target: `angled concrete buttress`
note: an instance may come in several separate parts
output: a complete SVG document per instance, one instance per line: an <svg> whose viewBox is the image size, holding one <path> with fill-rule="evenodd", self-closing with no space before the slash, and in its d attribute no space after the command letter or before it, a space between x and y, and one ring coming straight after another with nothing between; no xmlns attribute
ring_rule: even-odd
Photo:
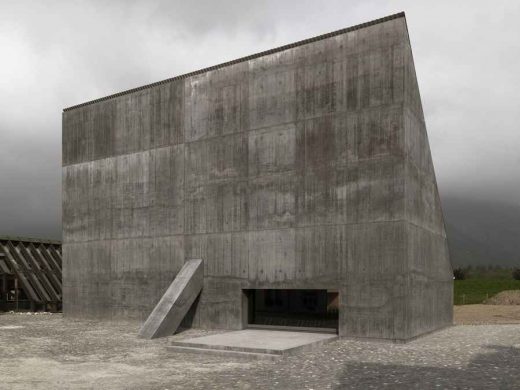
<svg viewBox="0 0 520 390"><path fill-rule="evenodd" d="M199 259L193 259L186 262L169 287L147 319L139 331L139 337L149 339L172 335L176 330L188 311L202 289L203 283L203 262Z"/></svg>

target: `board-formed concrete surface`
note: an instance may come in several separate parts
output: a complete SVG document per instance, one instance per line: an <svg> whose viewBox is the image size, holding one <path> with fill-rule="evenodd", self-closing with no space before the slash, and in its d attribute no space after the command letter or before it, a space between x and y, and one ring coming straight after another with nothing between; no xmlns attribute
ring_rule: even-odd
<svg viewBox="0 0 520 390"><path fill-rule="evenodd" d="M284 331L249 329L234 331L205 336L184 339L180 341L174 341L169 348L173 350L204 354L214 352L236 352L257 355L266 355L285 356L314 349L326 343L333 341L337 339L337 335L312 332L304 332Z"/></svg>
<svg viewBox="0 0 520 390"><path fill-rule="evenodd" d="M204 259L204 286L190 322L193 327L238 330L246 327L247 307L244 303L243 289L326 289L339 291L339 336L408 340L452 323L452 274L443 219L405 17L399 14L70 108L63 112L63 274L64 314L71 318L124 320L145 319L188 258Z"/></svg>
<svg viewBox="0 0 520 390"><path fill-rule="evenodd" d="M85 320L63 319L62 315L0 315L0 388L12 390L83 389L155 389L183 390L188 389L322 390L333 389L517 389L520 382L520 325L455 326L426 336L406 344L361 341L342 339L326 344L315 350L275 360L245 360L240 357L177 353L166 348L163 339L151 340L135 339L138 323L113 323ZM170 340L178 340L210 334L212 331L193 329L174 336Z"/></svg>
<svg viewBox="0 0 520 390"><path fill-rule="evenodd" d="M192 305L201 291L203 283L203 271L202 267L203 263L201 259L191 259L186 262L179 272L170 286L160 300L139 331L139 337L149 339L168 336L174 334Z"/></svg>

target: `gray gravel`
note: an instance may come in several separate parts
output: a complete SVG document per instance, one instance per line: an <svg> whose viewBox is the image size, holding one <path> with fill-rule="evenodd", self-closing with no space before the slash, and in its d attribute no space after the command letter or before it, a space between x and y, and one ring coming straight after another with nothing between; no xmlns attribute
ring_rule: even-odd
<svg viewBox="0 0 520 390"><path fill-rule="evenodd" d="M237 359L166 352L164 339L151 341L135 339L138 323L111 324L63 319L62 315L37 315L5 314L0 316L0 389L94 388L117 389L367 389L440 389L520 389L520 325L504 325L454 326L404 345L387 343L340 340L327 345L315 352L286 358L275 362L267 361L250 362ZM208 333L195 329L174 337L181 338Z"/></svg>

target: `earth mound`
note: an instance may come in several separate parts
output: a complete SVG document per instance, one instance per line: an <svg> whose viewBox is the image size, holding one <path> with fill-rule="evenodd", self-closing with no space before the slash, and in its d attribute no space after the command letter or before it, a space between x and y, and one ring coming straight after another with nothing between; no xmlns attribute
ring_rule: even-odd
<svg viewBox="0 0 520 390"><path fill-rule="evenodd" d="M486 300L484 303L491 305L520 305L520 290L506 290L508 291L503 291Z"/></svg>

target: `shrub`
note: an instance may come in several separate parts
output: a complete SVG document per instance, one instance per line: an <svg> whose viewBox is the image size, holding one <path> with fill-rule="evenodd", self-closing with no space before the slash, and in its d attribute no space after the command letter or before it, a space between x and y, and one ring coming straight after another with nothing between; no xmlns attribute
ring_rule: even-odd
<svg viewBox="0 0 520 390"><path fill-rule="evenodd" d="M455 268L453 271L453 273L455 280L464 280L466 276L466 271L462 268Z"/></svg>
<svg viewBox="0 0 520 390"><path fill-rule="evenodd" d="M520 268L514 268L512 272L513 279L518 280L520 280Z"/></svg>

